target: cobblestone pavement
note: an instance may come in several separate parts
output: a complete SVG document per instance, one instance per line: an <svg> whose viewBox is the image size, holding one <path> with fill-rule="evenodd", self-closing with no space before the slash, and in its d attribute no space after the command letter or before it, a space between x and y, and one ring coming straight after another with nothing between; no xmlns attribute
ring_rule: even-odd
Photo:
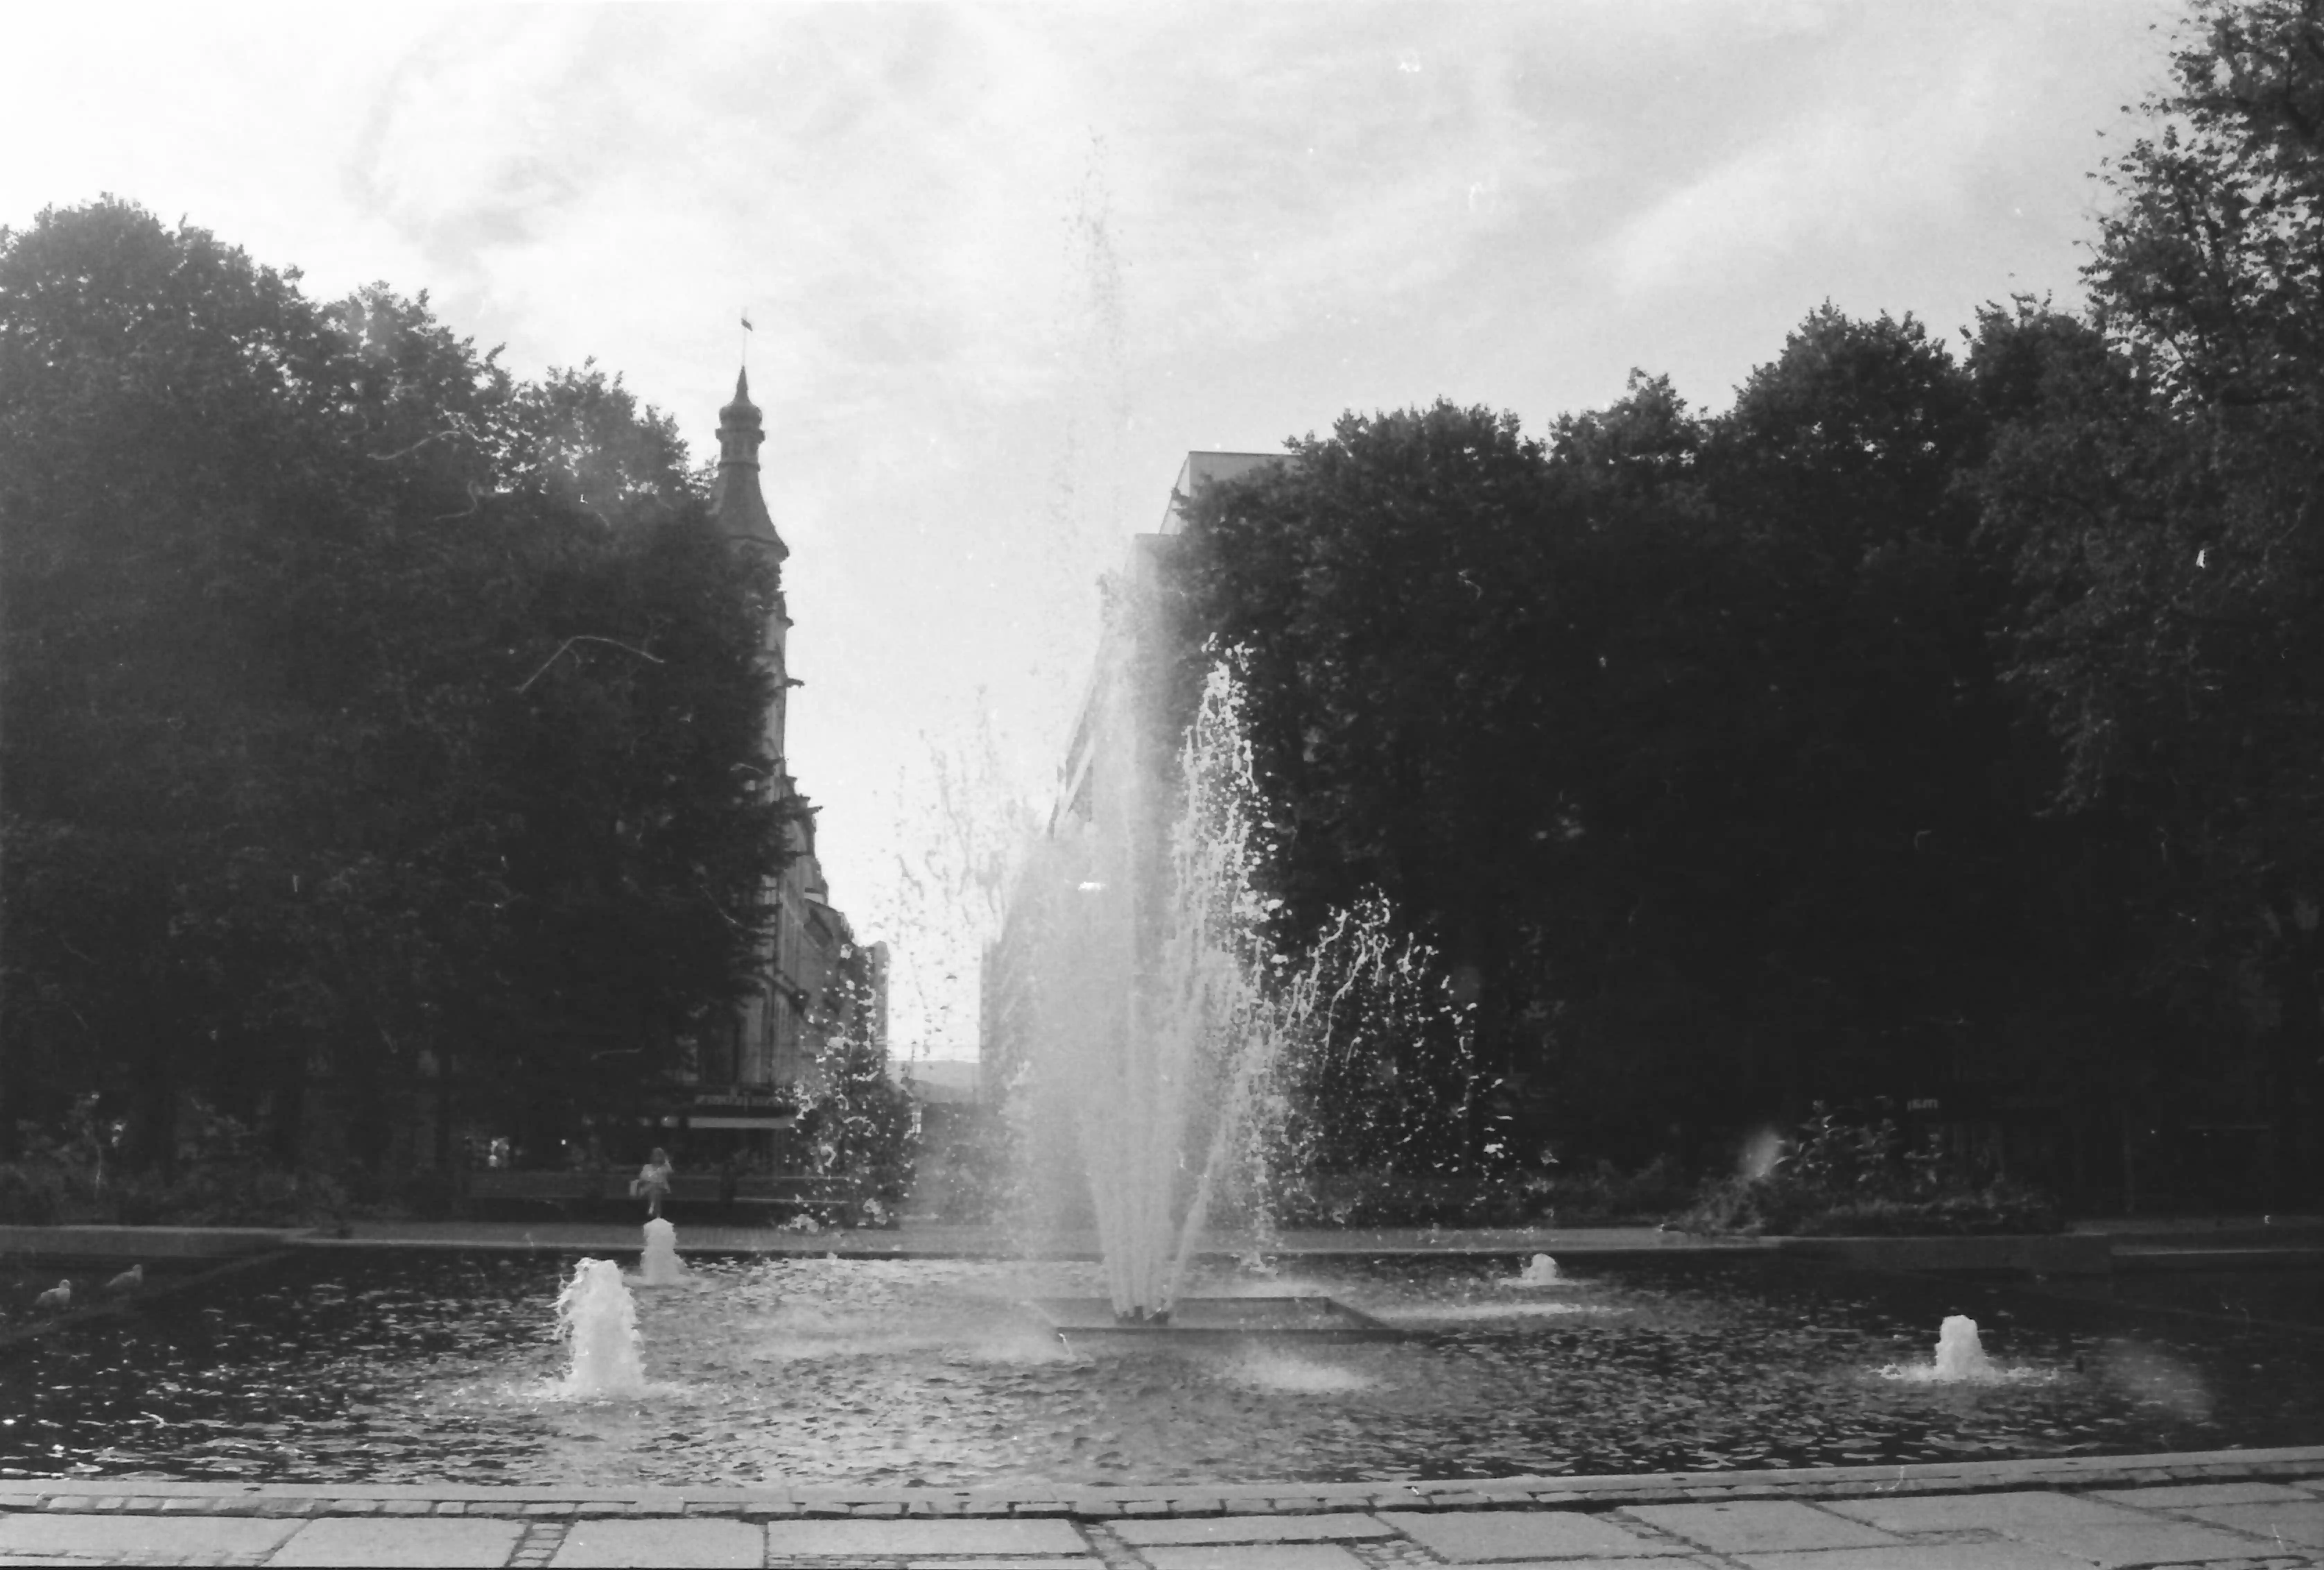
<svg viewBox="0 0 2324 1570"><path fill-rule="evenodd" d="M654 1492L171 1483L115 1480L0 1479L0 1565L519 1565L769 1566L790 1570L1397 1570L1441 1565L1568 1570L2082 1570L2202 1565L2214 1570L2324 1570L2324 1447L2149 1456L1604 1478L1518 1478L1446 1483L1214 1487L1182 1493L1082 1490L1055 1500L987 1491L683 1490Z"/></svg>

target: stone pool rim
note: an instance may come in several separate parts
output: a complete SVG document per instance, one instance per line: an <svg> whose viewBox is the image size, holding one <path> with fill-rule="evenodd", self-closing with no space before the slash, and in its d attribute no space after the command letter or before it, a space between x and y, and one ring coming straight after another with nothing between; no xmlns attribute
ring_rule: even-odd
<svg viewBox="0 0 2324 1570"><path fill-rule="evenodd" d="M2112 1235L2096 1232L1973 1236L1816 1237L1712 1237L1644 1226L1465 1228L1388 1227L1287 1232L1269 1241L1265 1252L1280 1257L1492 1257L1549 1251L1591 1257L1792 1257L1877 1270L2084 1276L2143 1266L2142 1250L2124 1253ZM622 1223L356 1222L345 1228L0 1224L0 1256L44 1261L144 1260L197 1265L280 1251L624 1252L641 1247L633 1229ZM913 1259L1095 1259L1095 1241L1085 1233L1057 1233L1030 1251L998 1228L926 1224L886 1230L841 1229L814 1233L732 1224L696 1223L679 1228L681 1254ZM2324 1251L2295 1233L2262 1252L2324 1261ZM1250 1240L1222 1235L1201 1251L1208 1259L1237 1258L1252 1251Z"/></svg>
<svg viewBox="0 0 2324 1570"><path fill-rule="evenodd" d="M817 1519L915 1519L1064 1518L1084 1521L1231 1516L1562 1509L1591 1510L1640 1504L1958 1495L2041 1490L2054 1492L2324 1479L2324 1445L1822 1468L1315 1484L1224 1482L1186 1486L1093 1485L1062 1488L866 1488L824 1486L605 1488L510 1485L193 1482L124 1477L0 1479L0 1511L153 1516L333 1517L497 1516L570 1520L601 1517L719 1518L754 1521Z"/></svg>

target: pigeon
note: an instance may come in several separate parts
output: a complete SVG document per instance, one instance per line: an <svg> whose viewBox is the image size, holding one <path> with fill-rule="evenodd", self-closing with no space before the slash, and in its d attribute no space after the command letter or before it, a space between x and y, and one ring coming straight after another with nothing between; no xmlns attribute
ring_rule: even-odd
<svg viewBox="0 0 2324 1570"><path fill-rule="evenodd" d="M106 1285L106 1289L110 1292L129 1292L143 1287L144 1279L144 1270L142 1261L115 1276Z"/></svg>
<svg viewBox="0 0 2324 1570"><path fill-rule="evenodd" d="M60 1280L56 1288L42 1292L35 1299L35 1309L61 1311L69 1307L72 1289L69 1279Z"/></svg>

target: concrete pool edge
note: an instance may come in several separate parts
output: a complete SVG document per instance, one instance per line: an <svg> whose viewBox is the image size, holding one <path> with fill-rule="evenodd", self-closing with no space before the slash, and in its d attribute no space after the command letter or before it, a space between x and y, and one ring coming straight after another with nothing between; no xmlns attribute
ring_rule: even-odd
<svg viewBox="0 0 2324 1570"><path fill-rule="evenodd" d="M1947 1272L1955 1270L2058 1276L2103 1275L2116 1270L2246 1267L2264 1261L2312 1266L2324 1261L2324 1227L2303 1216L2297 1225L2219 1233L2235 1246L2222 1246L2202 1231L2163 1236L2123 1236L2092 1227L2043 1234L1864 1237L1710 1237L1647 1226L1377 1227L1285 1231L1268 1240L1263 1251L1277 1258L1520 1256L1542 1251L1579 1259L1790 1257L1876 1270ZM623 1223L542 1219L536 1221L351 1221L344 1226L235 1227L0 1224L0 1257L202 1262L276 1250L354 1251L626 1252L641 1246L634 1228ZM1088 1259L1097 1255L1094 1236L1070 1232L1021 1239L997 1226L912 1221L889 1229L835 1229L815 1233L715 1221L680 1222L681 1253L866 1259ZM1222 1234L1203 1251L1207 1259L1239 1257L1252 1251L1253 1240Z"/></svg>
<svg viewBox="0 0 2324 1570"><path fill-rule="evenodd" d="M2324 1481L2324 1445L2280 1448L1831 1468L1342 1483L1263 1482L1002 1488L717 1487L590 1488L553 1485L510 1485L195 1482L120 1477L0 1479L0 1511L180 1517L498 1516L571 1519L610 1517L717 1517L740 1519L1069 1518L1088 1520L1381 1511L1482 1510L1546 1507L1592 1510L1629 1505L2137 1489L2190 1484Z"/></svg>

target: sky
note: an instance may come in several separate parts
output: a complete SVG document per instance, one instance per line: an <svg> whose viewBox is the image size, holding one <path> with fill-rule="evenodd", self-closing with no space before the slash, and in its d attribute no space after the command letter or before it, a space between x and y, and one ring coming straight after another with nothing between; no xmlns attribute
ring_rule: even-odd
<svg viewBox="0 0 2324 1570"><path fill-rule="evenodd" d="M975 952L999 898L992 873L1019 823L1043 813L1096 641L1098 577L1161 520L1188 449L1275 450L1342 414L1450 402L1516 411L1528 431L1618 396L1633 366L1669 374L1693 404L1715 411L1813 307L1913 315L1952 337L1983 303L2025 291L2071 303L2104 189L2090 176L2136 129L2124 111L2159 88L2178 7L2153 0L1537 0L1200 5L1196 4L27 7L10 12L12 83L0 98L0 225L111 193L208 228L329 298L371 280L429 297L440 319L525 376L595 358L714 457L715 420L744 356L767 424L762 488L790 552L791 771L821 809L818 846L835 904L894 953L893 1042L899 1056L973 1057Z"/></svg>

